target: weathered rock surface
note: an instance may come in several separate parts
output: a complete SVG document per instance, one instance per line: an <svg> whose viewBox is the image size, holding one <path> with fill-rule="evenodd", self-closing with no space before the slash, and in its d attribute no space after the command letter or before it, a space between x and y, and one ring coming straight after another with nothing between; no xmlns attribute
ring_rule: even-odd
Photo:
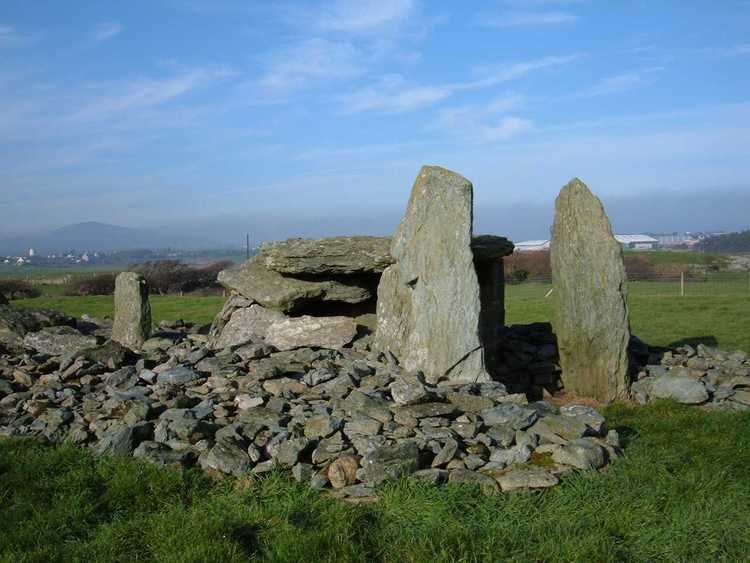
<svg viewBox="0 0 750 563"><path fill-rule="evenodd" d="M50 356L57 356L65 354L74 354L97 345L97 341L96 337L90 336L85 336L75 329L67 326L45 328L39 331L26 334L23 341L25 347Z"/></svg>
<svg viewBox="0 0 750 563"><path fill-rule="evenodd" d="M312 302L340 302L352 304L362 303L373 298L373 289L353 283L345 283L331 279L312 281L285 276L266 268L257 256L238 267L219 272L218 279L220 284L267 308L285 312L289 312Z"/></svg>
<svg viewBox="0 0 750 563"><path fill-rule="evenodd" d="M709 398L709 394L704 384L698 380L682 376L663 375L655 378L651 385L649 394L652 398L671 399L684 404L698 404L705 403Z"/></svg>
<svg viewBox="0 0 750 563"><path fill-rule="evenodd" d="M320 239L291 239L281 242L263 244L259 252L260 260L267 269L284 274L342 275L380 273L393 262L390 253L390 238L382 237L354 236L356 237L335 237Z"/></svg>
<svg viewBox="0 0 750 563"><path fill-rule="evenodd" d="M112 339L133 350L138 350L149 337L151 332L151 312L146 281L141 275L133 272L123 272L116 277L114 298L115 304L115 318L112 330Z"/></svg>
<svg viewBox="0 0 750 563"><path fill-rule="evenodd" d="M414 184L406 212L392 240L391 253L396 262L384 271L378 289L376 348L392 352L407 371L422 371L429 383L445 379L453 381L489 381L484 362L484 353L480 337L480 291L471 248L473 189L471 183L459 175L439 167L425 166L420 171Z"/></svg>
<svg viewBox="0 0 750 563"><path fill-rule="evenodd" d="M551 256L555 309L553 324L557 338L563 382L566 390L606 402L628 399L628 345L630 336L626 295L626 279L621 246L614 238L609 220L601 203L580 180L574 179L562 189L556 201L554 225L552 229Z"/></svg>
<svg viewBox="0 0 750 563"><path fill-rule="evenodd" d="M214 347L218 349L237 346L250 342L263 341L270 326L275 322L280 321L286 318L282 313L265 308L257 304L253 304L248 307L236 309L231 316L214 343Z"/></svg>
<svg viewBox="0 0 750 563"><path fill-rule="evenodd" d="M21 351L23 347L23 338L28 332L37 331L45 327L58 326L76 326L76 322L73 318L54 311L17 309L8 305L0 305L0 352L4 349L8 351Z"/></svg>
<svg viewBox="0 0 750 563"><path fill-rule="evenodd" d="M357 333L357 323L351 318L342 316L334 317L321 317L304 316L288 318L274 322L267 328L265 341L279 350L291 350L297 348L307 347L333 349L339 349L351 342Z"/></svg>

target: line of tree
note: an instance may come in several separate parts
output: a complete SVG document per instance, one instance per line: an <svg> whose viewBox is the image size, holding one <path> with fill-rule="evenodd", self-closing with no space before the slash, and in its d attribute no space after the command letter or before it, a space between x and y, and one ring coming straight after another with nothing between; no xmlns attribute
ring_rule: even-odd
<svg viewBox="0 0 750 563"><path fill-rule="evenodd" d="M709 253L750 253L750 230L746 230L739 232L731 233L710 237L702 241L699 246L702 251Z"/></svg>
<svg viewBox="0 0 750 563"><path fill-rule="evenodd" d="M220 271L231 266L234 262L228 261L220 261L199 267L189 265L177 260L159 260L146 262L129 267L128 269L142 274L146 280L151 293L160 295L212 290L218 290L217 276ZM67 295L81 296L90 295L109 295L114 293L116 273L101 273L90 277L78 278L72 281L65 290Z"/></svg>
<svg viewBox="0 0 750 563"><path fill-rule="evenodd" d="M506 283L512 284L527 281L549 281L551 277L551 267L550 254L548 250L517 252L504 259L505 276ZM625 254L624 261L626 272L630 279L648 280L653 279L662 279L674 276L678 278L681 273L693 275L689 265L680 263L654 263L645 256L641 255L631 255Z"/></svg>

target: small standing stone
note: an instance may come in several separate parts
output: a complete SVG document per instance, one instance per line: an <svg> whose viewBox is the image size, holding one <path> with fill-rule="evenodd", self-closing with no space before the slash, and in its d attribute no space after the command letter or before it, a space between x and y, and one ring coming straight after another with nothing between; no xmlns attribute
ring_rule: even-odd
<svg viewBox="0 0 750 563"><path fill-rule="evenodd" d="M133 350L139 350L145 341L149 338L151 331L151 312L146 281L140 274L132 272L123 272L117 276L115 284L115 318L112 333L112 339Z"/></svg>

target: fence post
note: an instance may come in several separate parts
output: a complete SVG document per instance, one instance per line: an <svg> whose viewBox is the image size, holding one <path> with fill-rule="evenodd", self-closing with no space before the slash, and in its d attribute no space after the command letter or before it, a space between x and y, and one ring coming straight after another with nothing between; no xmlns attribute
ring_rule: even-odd
<svg viewBox="0 0 750 563"><path fill-rule="evenodd" d="M680 277L680 293L681 297L684 297L685 293L685 276L684 272L681 272Z"/></svg>

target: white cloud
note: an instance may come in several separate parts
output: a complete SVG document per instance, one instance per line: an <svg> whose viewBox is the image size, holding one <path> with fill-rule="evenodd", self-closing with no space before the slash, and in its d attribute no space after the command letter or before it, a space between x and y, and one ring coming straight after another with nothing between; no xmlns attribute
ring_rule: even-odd
<svg viewBox="0 0 750 563"><path fill-rule="evenodd" d="M304 86L310 82L318 80L347 78L359 74L362 70L359 61L359 52L353 45L347 42L337 42L319 38L314 38L305 41L271 57L268 71L261 77L259 82L261 86L267 89L277 91L288 91Z"/></svg>
<svg viewBox="0 0 750 563"><path fill-rule="evenodd" d="M10 46L19 44L24 42L28 38L18 32L12 27L4 25L0 25L0 46Z"/></svg>
<svg viewBox="0 0 750 563"><path fill-rule="evenodd" d="M445 108L438 113L438 127L473 142L488 143L508 140L534 129L534 124L531 120L515 116L503 115L511 111L519 110L525 104L525 100L522 96L512 94L493 100L486 104L482 104Z"/></svg>
<svg viewBox="0 0 750 563"><path fill-rule="evenodd" d="M631 90L646 84L646 81L639 72L629 72L602 79L591 87L578 93L579 97L591 97L621 93L627 91Z"/></svg>
<svg viewBox="0 0 750 563"><path fill-rule="evenodd" d="M122 32L123 29L121 25L115 22L103 22L98 24L97 24L91 33L91 38L97 42L105 41L113 38Z"/></svg>
<svg viewBox="0 0 750 563"><path fill-rule="evenodd" d="M400 22L407 18L415 10L415 0L338 0L314 19L315 25L321 29L353 33L367 32Z"/></svg>
<svg viewBox="0 0 750 563"><path fill-rule="evenodd" d="M750 43L745 43L739 44L729 47L719 48L714 48L707 50L710 52L723 57L731 57L746 56L750 55Z"/></svg>
<svg viewBox="0 0 750 563"><path fill-rule="evenodd" d="M72 115L73 119L91 120L104 118L130 110L154 107L175 99L188 93L203 85L231 76L232 72L223 68L214 69L208 68L197 68L183 71L167 78L152 78L138 79L95 85L90 88L97 94L79 110Z"/></svg>
<svg viewBox="0 0 750 563"><path fill-rule="evenodd" d="M486 16L482 18L482 23L489 26L502 28L525 27L556 25L574 23L579 19L577 15L566 12L552 11L546 12L515 12L496 17Z"/></svg>
<svg viewBox="0 0 750 563"><path fill-rule="evenodd" d="M348 113L356 113L377 110L387 113L399 113L416 110L436 103L446 98L452 94L452 89L448 86L407 86L403 78L399 75L391 75L383 78L378 85L361 89L341 98L343 105L343 112Z"/></svg>
<svg viewBox="0 0 750 563"><path fill-rule="evenodd" d="M433 105L448 98L457 92L484 89L508 81L520 78L534 71L564 65L579 59L583 56L577 54L566 56L553 56L531 61L504 66L480 69L486 76L477 80L431 85L410 85L399 75L389 75L382 78L379 83L355 91L340 97L344 113L357 113L367 111L382 111L386 113L398 113L416 110Z"/></svg>

